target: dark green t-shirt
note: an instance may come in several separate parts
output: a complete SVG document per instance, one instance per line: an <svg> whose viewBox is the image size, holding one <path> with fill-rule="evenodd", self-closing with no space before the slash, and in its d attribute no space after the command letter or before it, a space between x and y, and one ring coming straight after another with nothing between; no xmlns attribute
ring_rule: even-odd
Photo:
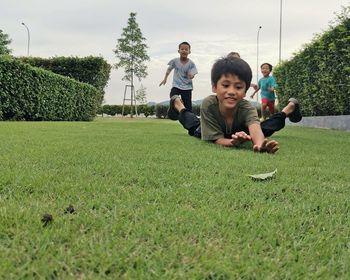
<svg viewBox="0 0 350 280"><path fill-rule="evenodd" d="M200 115L201 117L201 140L214 141L220 138L231 138L231 135L235 133L240 131L244 131L248 132L248 126L254 123L260 123L259 120L257 111L255 107L248 101L243 99L237 105L232 112L233 116L233 122L232 127L227 127L224 119L219 110L219 105L218 100L216 95L210 95L204 99L201 105Z"/></svg>

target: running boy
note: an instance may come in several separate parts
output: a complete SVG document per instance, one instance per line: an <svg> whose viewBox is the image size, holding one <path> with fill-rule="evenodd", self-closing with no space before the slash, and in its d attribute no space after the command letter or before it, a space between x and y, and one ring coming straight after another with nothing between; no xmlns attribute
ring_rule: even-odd
<svg viewBox="0 0 350 280"><path fill-rule="evenodd" d="M244 99L246 92L250 85L252 77L252 73L250 67L244 60L237 58L226 58L218 59L214 64L211 71L212 91L217 95L210 95L203 100L201 107L201 119L199 120L196 115L186 109L181 101L180 97L175 95L171 98L168 116L175 121L177 118L190 135L202 138L202 140L211 141L216 144L229 147L234 147L245 141L252 141L253 145L253 151L258 152L263 152L274 153L279 149L278 142L274 140L269 140L265 138L271 135L285 126L285 120L287 116L293 122L297 122L301 120L301 115L298 101L293 98L290 99L288 105L280 112L260 124L257 112L254 106L248 101Z"/></svg>
<svg viewBox="0 0 350 280"><path fill-rule="evenodd" d="M227 58L241 58L240 54L237 52L234 51L230 52L227 56ZM255 84L251 83L250 87L251 87L255 90L259 89L258 88L257 84Z"/></svg>
<svg viewBox="0 0 350 280"><path fill-rule="evenodd" d="M234 51L230 52L227 56L227 58L241 58L240 54L237 52Z"/></svg>
<svg viewBox="0 0 350 280"><path fill-rule="evenodd" d="M191 45L187 42L183 42L179 44L178 51L181 57L172 59L168 64L169 66L166 71L164 79L161 82L159 86L167 84L166 83L169 75L174 68L173 82L172 87L170 94L170 98L175 95L181 96L183 102L185 107L190 111L192 111L192 95L193 85L192 80L198 72L194 63L187 57L191 52Z"/></svg>
<svg viewBox="0 0 350 280"><path fill-rule="evenodd" d="M258 83L258 88L256 89L255 90L251 96L252 99L256 93L257 92L261 89L261 114L264 121L266 119L265 112L267 106L271 116L274 112L275 114L275 98L276 100L275 92L276 82L272 75L269 74L272 72L272 65L268 63L263 63L261 66L261 73L263 74L263 78L260 79Z"/></svg>

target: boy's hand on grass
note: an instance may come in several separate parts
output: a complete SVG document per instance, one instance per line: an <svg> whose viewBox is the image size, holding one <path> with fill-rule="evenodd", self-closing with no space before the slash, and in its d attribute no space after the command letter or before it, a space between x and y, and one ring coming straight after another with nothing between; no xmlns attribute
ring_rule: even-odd
<svg viewBox="0 0 350 280"><path fill-rule="evenodd" d="M255 152L261 152L261 153L265 152L269 153L273 153L277 152L279 148L278 143L277 141L273 140L271 140L265 139L262 143L261 145L257 145L257 144L253 146L254 153Z"/></svg>
<svg viewBox="0 0 350 280"><path fill-rule="evenodd" d="M251 139L251 136L246 133L242 131L238 132L234 133L236 134L232 134L232 140L231 142L233 146L236 146L243 142L248 141L252 140Z"/></svg>

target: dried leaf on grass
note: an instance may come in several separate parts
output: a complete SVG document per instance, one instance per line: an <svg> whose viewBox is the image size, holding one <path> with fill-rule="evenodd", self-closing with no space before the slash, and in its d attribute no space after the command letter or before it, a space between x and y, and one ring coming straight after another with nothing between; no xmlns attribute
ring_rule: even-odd
<svg viewBox="0 0 350 280"><path fill-rule="evenodd" d="M264 181L270 179L272 179L277 172L277 169L274 170L274 171L267 173L257 174L251 175L247 175L250 177L254 180L259 181Z"/></svg>

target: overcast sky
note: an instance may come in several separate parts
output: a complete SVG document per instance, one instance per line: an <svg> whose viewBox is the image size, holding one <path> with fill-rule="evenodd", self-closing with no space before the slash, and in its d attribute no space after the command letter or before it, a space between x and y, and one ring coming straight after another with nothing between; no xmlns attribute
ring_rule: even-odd
<svg viewBox="0 0 350 280"><path fill-rule="evenodd" d="M168 84L159 88L159 83L163 79L169 60L178 56L177 49L179 42L188 41L193 48L190 57L196 64L199 72L194 81L193 100L201 99L211 93L210 78L210 69L215 60L231 51L238 51L251 66L253 73L253 80L256 81L257 65L257 41L258 27L262 26L259 35L259 65L266 61L276 66L279 56L280 0L207 0L179 0L175 1L153 0L39 0L0 0L0 28L13 39L10 47L14 56L25 56L27 52L27 32L21 22L25 23L30 31L30 55L45 58L57 56L101 56L111 64L116 63L113 51L131 12L137 12L136 19L145 38L151 60L148 64L148 77L141 82L146 89L147 100L158 102L168 99L173 75L168 77ZM341 12L341 6L349 6L350 0L282 0L282 41L281 56L283 61L290 58L316 35L327 29L331 20L335 20L335 13ZM122 104L125 82L120 80L124 74L122 70L112 69L104 101L108 104ZM138 82L135 89L140 88Z"/></svg>

